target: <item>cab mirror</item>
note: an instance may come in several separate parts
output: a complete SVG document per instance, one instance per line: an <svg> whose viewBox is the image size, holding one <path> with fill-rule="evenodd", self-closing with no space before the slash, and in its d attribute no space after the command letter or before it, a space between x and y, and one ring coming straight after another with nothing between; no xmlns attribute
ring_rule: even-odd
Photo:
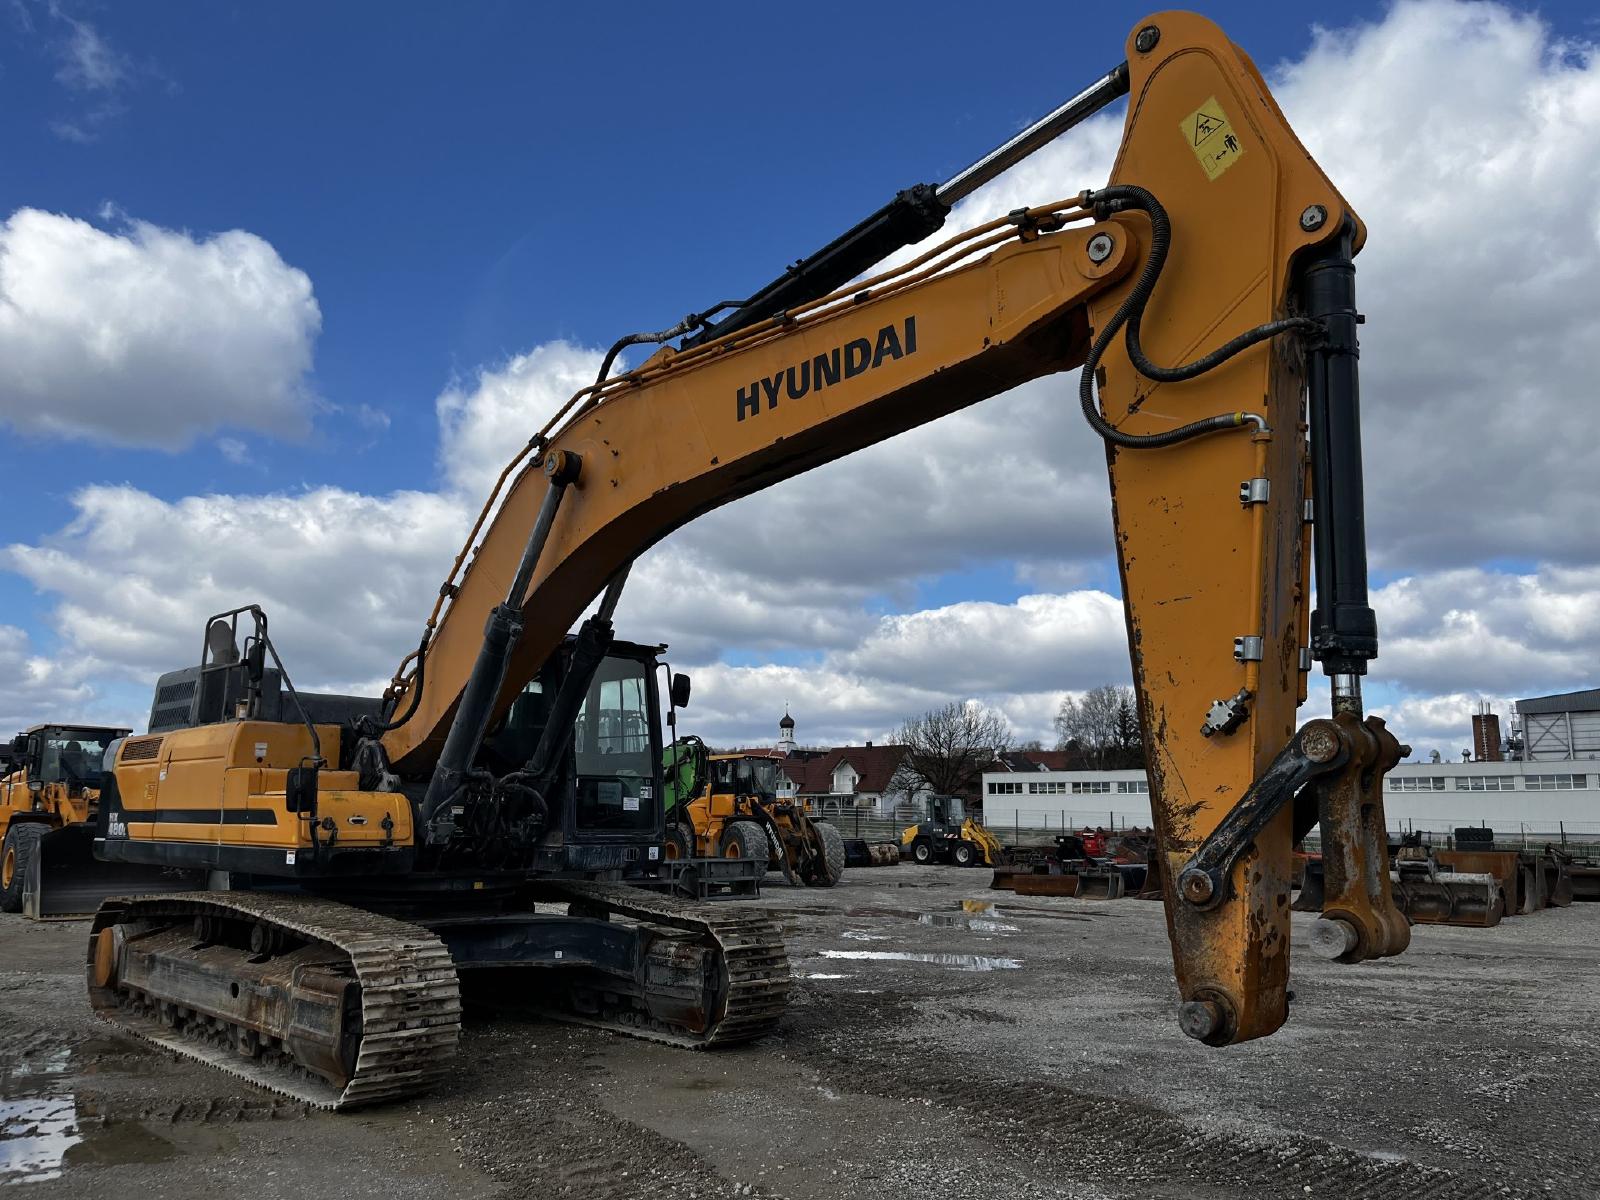
<svg viewBox="0 0 1600 1200"><path fill-rule="evenodd" d="M27 735L18 735L11 740L10 745L10 752L14 758L20 758L26 755L28 744L28 739Z"/></svg>
<svg viewBox="0 0 1600 1200"><path fill-rule="evenodd" d="M686 708L689 704L691 693L691 681L689 675L682 673L674 673L671 680L670 694L672 705L676 708Z"/></svg>

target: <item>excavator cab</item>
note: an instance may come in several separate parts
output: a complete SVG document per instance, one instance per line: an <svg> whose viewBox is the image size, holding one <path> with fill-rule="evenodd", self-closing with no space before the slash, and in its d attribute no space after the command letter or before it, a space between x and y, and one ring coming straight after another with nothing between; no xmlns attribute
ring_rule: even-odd
<svg viewBox="0 0 1600 1200"><path fill-rule="evenodd" d="M777 799L777 762L769 757L757 756L716 756L711 759L712 780L715 791L756 796L769 803Z"/></svg>
<svg viewBox="0 0 1600 1200"><path fill-rule="evenodd" d="M660 647L613 641L597 667L570 726L570 762L557 765L557 783L546 803L559 798L561 811L548 814L551 826L559 825L565 844L626 844L636 851L634 862L657 862L663 837L661 696L658 689ZM499 776L533 760L546 734L560 689L572 666L576 639L569 639L514 701L504 723L486 739L480 764Z"/></svg>

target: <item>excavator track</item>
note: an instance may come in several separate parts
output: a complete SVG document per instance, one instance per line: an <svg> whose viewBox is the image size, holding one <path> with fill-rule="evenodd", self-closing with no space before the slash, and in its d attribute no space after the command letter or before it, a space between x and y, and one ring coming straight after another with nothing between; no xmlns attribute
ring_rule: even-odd
<svg viewBox="0 0 1600 1200"><path fill-rule="evenodd" d="M122 1031L270 1090L330 1111L393 1101L425 1091L445 1075L460 1035L461 1006L457 976L447 947L426 929L348 905L304 897L254 893L197 893L107 899L94 918L88 950L88 995L97 1014ZM339 998L332 1008L313 1010L289 997L288 989L309 979L340 982ZM240 929L250 931L279 956L230 945ZM330 1011L341 1020L342 1037L329 1044L317 1018ZM338 1059L334 1071L311 1069L297 1047ZM286 1036L263 1035L259 1014L275 1005L281 1020L273 1027ZM237 961L241 972L231 985L200 995ZM271 974L274 962L282 962L283 991L259 980ZM135 971L136 962L149 966L136 983L124 982L124 971ZM230 1014L225 992L240 998L242 982L246 996ZM158 945L154 955L142 958L140 947Z"/></svg>
<svg viewBox="0 0 1600 1200"><path fill-rule="evenodd" d="M775 1029L787 1006L791 977L780 925L770 917L745 908L711 907L630 886L580 881L539 883L538 898L566 902L590 912L602 913L699 935L718 949L723 970L716 1003L703 1030L691 1033L647 1018L642 1014L621 1014L623 1019L609 1019L558 1007L540 1010L555 1019L607 1029L635 1037L693 1049L706 1049L758 1039Z"/></svg>

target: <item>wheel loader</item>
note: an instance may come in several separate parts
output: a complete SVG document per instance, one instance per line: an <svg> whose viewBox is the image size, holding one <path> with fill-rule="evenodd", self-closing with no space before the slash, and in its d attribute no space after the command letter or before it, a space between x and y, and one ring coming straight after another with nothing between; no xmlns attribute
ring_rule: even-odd
<svg viewBox="0 0 1600 1200"><path fill-rule="evenodd" d="M836 885L845 870L845 845L841 832L830 822L812 819L800 801L780 798L777 793L778 760L760 754L710 754L701 739L690 735L675 740L666 756L667 859L722 857L765 860L791 884L824 887Z"/></svg>
<svg viewBox="0 0 1600 1200"><path fill-rule="evenodd" d="M928 802L929 819L907 828L901 832L901 847L917 864L950 863L960 866L1000 866L1004 860L1004 850L997 837L979 822L969 817L956 824L947 817L954 800L949 797L933 797Z"/></svg>
<svg viewBox="0 0 1600 1200"><path fill-rule="evenodd" d="M73 724L39 724L16 736L6 747L0 766L0 911L24 914L35 919L91 914L105 897L125 890L157 891L175 883L160 870L96 863L92 852L93 830L102 784L102 764L107 751L129 733L129 729Z"/></svg>

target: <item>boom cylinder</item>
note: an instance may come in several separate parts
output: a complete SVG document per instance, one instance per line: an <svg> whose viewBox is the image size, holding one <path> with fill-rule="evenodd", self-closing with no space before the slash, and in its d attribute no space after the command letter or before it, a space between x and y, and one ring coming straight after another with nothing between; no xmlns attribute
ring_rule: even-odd
<svg viewBox="0 0 1600 1200"><path fill-rule="evenodd" d="M505 679L512 652L523 630L522 604L567 486L576 480L581 466L579 455L555 450L546 459L545 472L550 482L505 601L492 609L486 621L483 640L422 803L419 824L430 842L446 842L454 831L453 821L438 819L440 811L454 798L466 780L480 748L493 706Z"/></svg>
<svg viewBox="0 0 1600 1200"><path fill-rule="evenodd" d="M1321 321L1327 331L1322 343L1309 349L1307 369L1313 486L1313 553L1317 589L1311 639L1312 652L1334 683L1334 712L1350 711L1359 717L1361 705L1359 677L1378 650L1375 614L1369 605L1359 404L1357 314L1355 301L1354 228L1348 220L1333 241L1306 265L1302 277L1302 295L1307 315Z"/></svg>

